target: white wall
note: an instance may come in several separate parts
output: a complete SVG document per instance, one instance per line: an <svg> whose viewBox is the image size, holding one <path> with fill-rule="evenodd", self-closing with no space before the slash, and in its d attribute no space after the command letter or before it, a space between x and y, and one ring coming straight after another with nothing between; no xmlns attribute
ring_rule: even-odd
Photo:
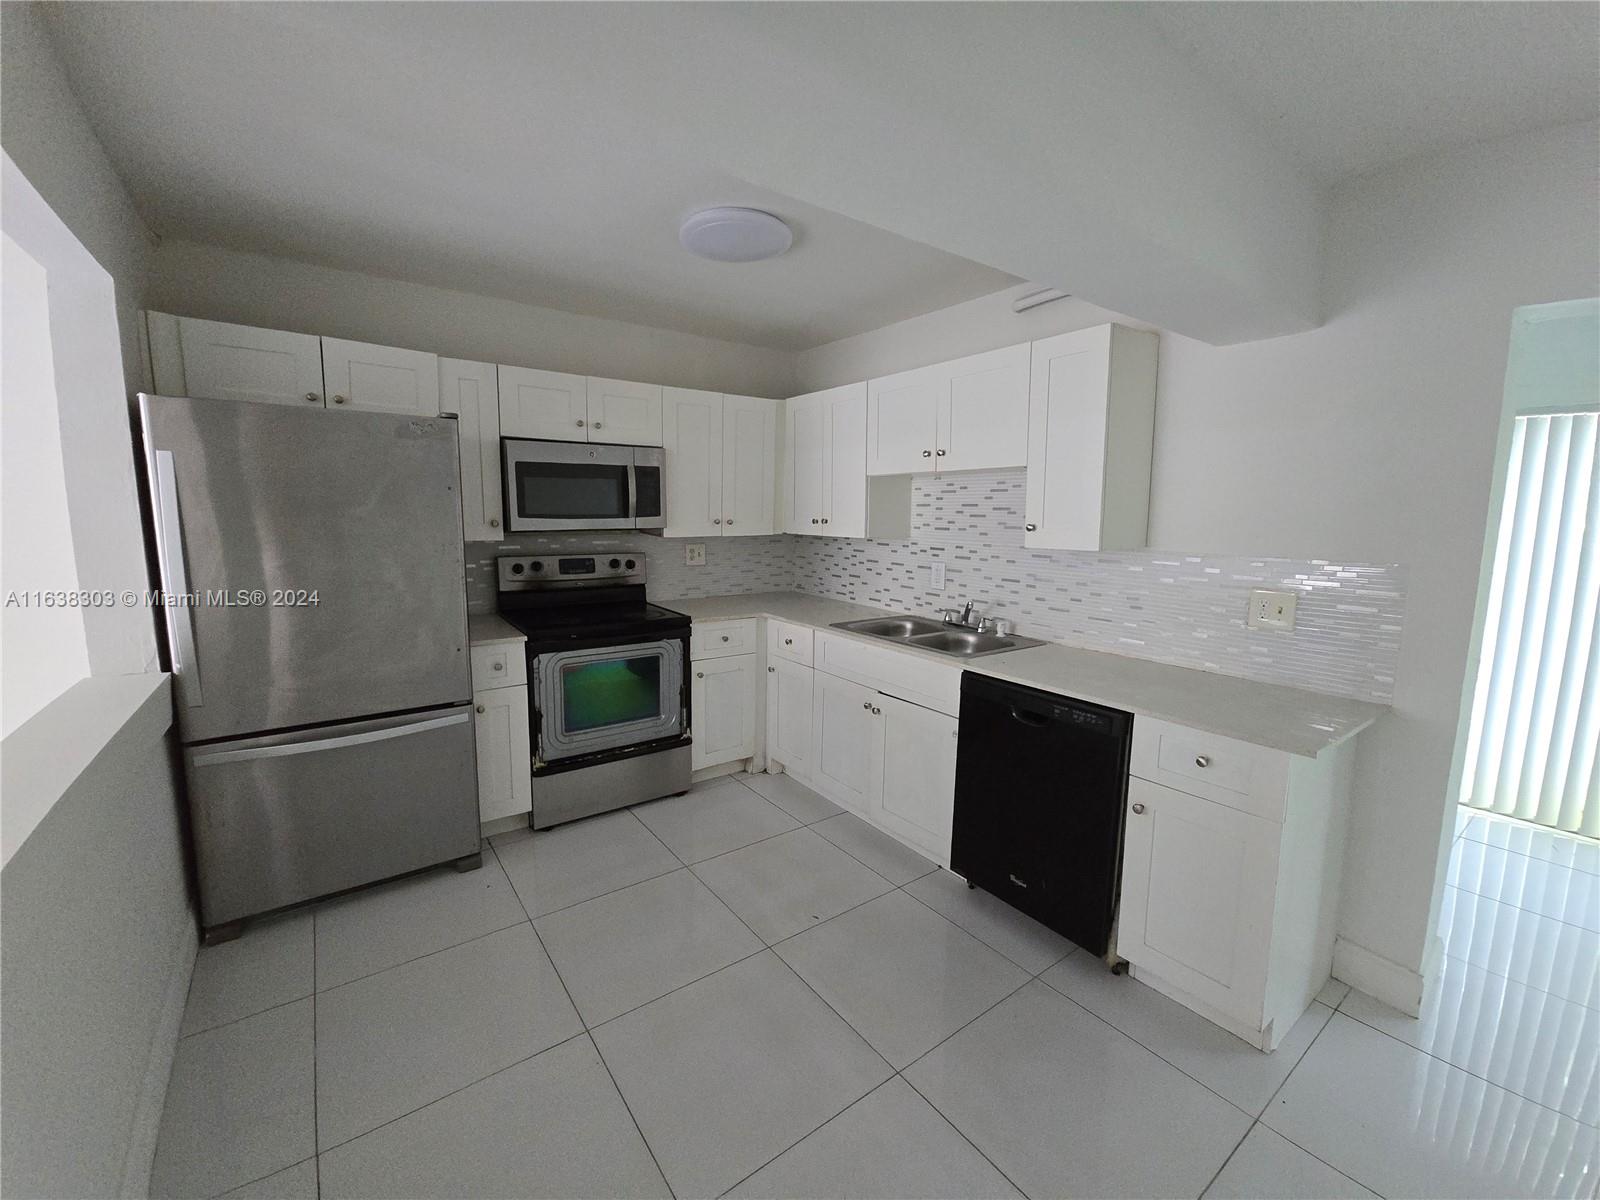
<svg viewBox="0 0 1600 1200"><path fill-rule="evenodd" d="M1341 926L1342 938L1407 972L1420 971L1427 956L1471 645L1472 620L1494 468L1512 310L1520 305L1600 294L1600 210L1593 175L1598 128L1591 123L1497 141L1351 183L1334 192L1328 234L1327 324L1309 333L1222 348L1163 335L1150 529L1152 547L1190 552L1350 559L1403 564L1410 587L1393 714L1361 738ZM1110 314L1070 300L1014 318L1002 293L798 355L797 387L807 390L1096 323Z"/></svg>
<svg viewBox="0 0 1600 1200"><path fill-rule="evenodd" d="M33 591L77 590L78 580L69 527L49 323L48 277L44 268L6 235L0 235L0 314L0 394L5 397L4 439L0 441L0 468L5 488L0 500L0 590L7 598L0 623L0 738L9 733L90 672L82 610L71 607L45 607L33 604Z"/></svg>
<svg viewBox="0 0 1600 1200"><path fill-rule="evenodd" d="M157 311L409 347L454 357L778 398L789 393L793 356L784 352L561 311L494 298L188 242L164 240L155 255L148 307Z"/></svg>

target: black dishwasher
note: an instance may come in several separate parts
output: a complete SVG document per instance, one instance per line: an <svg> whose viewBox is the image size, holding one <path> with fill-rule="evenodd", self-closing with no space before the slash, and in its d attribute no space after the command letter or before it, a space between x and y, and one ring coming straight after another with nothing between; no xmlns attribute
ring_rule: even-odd
<svg viewBox="0 0 1600 1200"><path fill-rule="evenodd" d="M967 672L962 679L951 869L1098 956L1108 950L1117 904L1132 714Z"/></svg>

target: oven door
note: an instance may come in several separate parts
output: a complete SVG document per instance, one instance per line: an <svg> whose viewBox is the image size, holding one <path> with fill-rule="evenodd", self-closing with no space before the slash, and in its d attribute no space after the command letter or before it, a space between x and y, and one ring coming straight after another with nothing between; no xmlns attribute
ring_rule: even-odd
<svg viewBox="0 0 1600 1200"><path fill-rule="evenodd" d="M633 447L509 439L502 439L502 450L508 531L519 532L636 528L634 453Z"/></svg>
<svg viewBox="0 0 1600 1200"><path fill-rule="evenodd" d="M682 697L682 640L663 640L632 644L560 651L533 656L533 696L538 715L538 758L547 762L632 746L680 735L683 729Z"/></svg>

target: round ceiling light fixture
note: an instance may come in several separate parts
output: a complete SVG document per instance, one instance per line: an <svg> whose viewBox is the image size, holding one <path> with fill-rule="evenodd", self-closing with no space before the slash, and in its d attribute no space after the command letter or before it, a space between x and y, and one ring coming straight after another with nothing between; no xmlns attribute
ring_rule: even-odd
<svg viewBox="0 0 1600 1200"><path fill-rule="evenodd" d="M687 250L699 256L721 262L751 262L775 257L787 251L793 243L793 232L781 218L760 210L741 207L714 207L697 212L685 220L680 230L680 243Z"/></svg>

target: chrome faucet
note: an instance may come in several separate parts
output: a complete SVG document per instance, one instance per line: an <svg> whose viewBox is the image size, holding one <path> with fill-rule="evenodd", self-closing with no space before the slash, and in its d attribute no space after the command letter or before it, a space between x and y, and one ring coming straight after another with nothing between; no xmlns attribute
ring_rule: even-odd
<svg viewBox="0 0 1600 1200"><path fill-rule="evenodd" d="M942 620L947 625L988 633L994 626L993 619L975 614L975 603L970 599L960 611L950 608L942 611Z"/></svg>

